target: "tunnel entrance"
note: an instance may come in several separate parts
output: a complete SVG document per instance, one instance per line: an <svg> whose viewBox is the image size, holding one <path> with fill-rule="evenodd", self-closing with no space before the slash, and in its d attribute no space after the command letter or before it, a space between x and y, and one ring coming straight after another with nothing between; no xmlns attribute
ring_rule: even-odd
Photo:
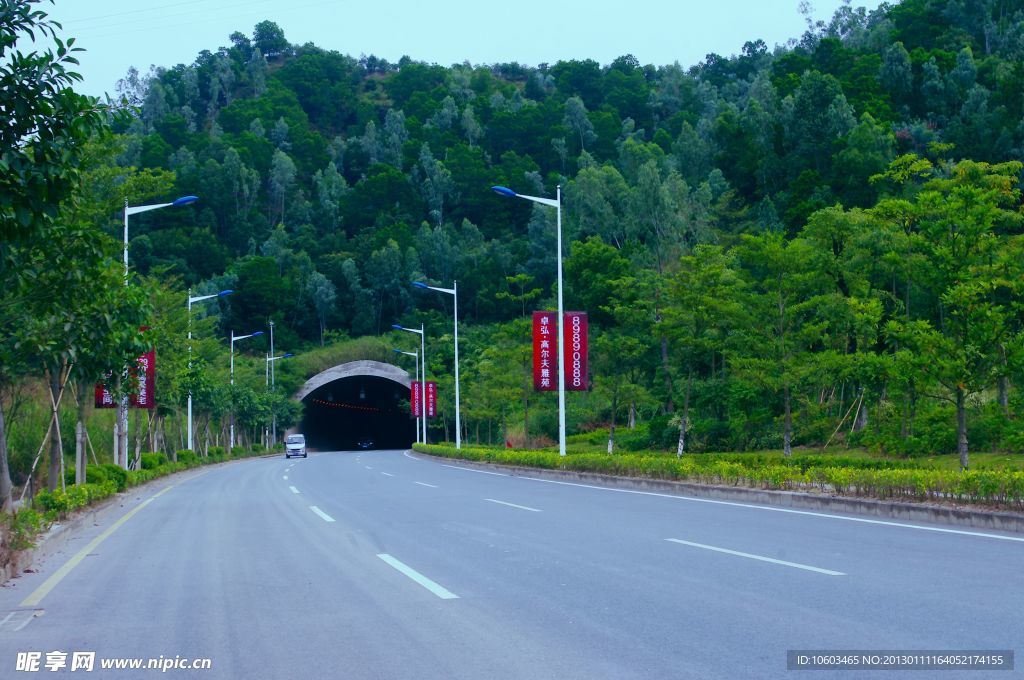
<svg viewBox="0 0 1024 680"><path fill-rule="evenodd" d="M409 377L406 372L392 365L369 361L360 361L333 367L309 380L296 396L305 406L300 430L305 436L309 447L321 450L340 450L408 448L415 440L415 421L409 413Z"/></svg>

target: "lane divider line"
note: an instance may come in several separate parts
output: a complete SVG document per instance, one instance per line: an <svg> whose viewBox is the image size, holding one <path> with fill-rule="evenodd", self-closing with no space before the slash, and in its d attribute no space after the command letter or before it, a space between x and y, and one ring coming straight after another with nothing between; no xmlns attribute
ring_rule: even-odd
<svg viewBox="0 0 1024 680"><path fill-rule="evenodd" d="M336 521L331 517L322 511L316 506L309 506L310 510L319 516L325 521L331 523Z"/></svg>
<svg viewBox="0 0 1024 680"><path fill-rule="evenodd" d="M541 510L534 508L530 507L507 502L489 498L483 499L486 501L511 507L527 511L536 512L542 512Z"/></svg>
<svg viewBox="0 0 1024 680"><path fill-rule="evenodd" d="M846 521L911 529L918 530L986 538L1024 543L1024 537L1010 536L980 532L919 525L818 512L709 499L663 493L625 489L523 476L519 479L554 484L621 493L660 497L692 502L730 506L765 511L817 517Z"/></svg>
<svg viewBox="0 0 1024 680"><path fill-rule="evenodd" d="M781 560L707 545L673 538L667 538L666 541L712 551L746 558L790 567L832 576L845 576L845 573L798 563Z"/></svg>
<svg viewBox="0 0 1024 680"><path fill-rule="evenodd" d="M475 469L471 468L453 465L446 464L442 464L443 467L468 471L478 473L491 475L496 476L501 476L506 477L511 476L507 474Z"/></svg>
<svg viewBox="0 0 1024 680"><path fill-rule="evenodd" d="M413 483L423 486L431 488L438 488L438 486L431 484L417 481Z"/></svg>
<svg viewBox="0 0 1024 680"><path fill-rule="evenodd" d="M382 476L383 475L391 477L394 477L394 475L390 473L385 472L381 472Z"/></svg>
<svg viewBox="0 0 1024 680"><path fill-rule="evenodd" d="M459 596L455 594L388 554L383 553L376 555L384 562L442 599L459 599Z"/></svg>
<svg viewBox="0 0 1024 680"><path fill-rule="evenodd" d="M132 517L159 497L182 483L201 475L197 475L186 480L182 480L163 489L144 501L119 519L74 555L20 603L20 607L33 607L38 605L48 593L62 581L67 575L105 540Z"/></svg>
<svg viewBox="0 0 1024 680"><path fill-rule="evenodd" d="M294 486L289 486L290 490L295 494L299 494L300 493L298 489Z"/></svg>

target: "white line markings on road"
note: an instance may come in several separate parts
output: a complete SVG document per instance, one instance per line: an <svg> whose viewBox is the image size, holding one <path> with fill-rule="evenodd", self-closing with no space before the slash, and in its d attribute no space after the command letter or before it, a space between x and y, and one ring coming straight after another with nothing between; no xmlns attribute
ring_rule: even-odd
<svg viewBox="0 0 1024 680"><path fill-rule="evenodd" d="M374 469L370 466L365 466L364 465L365 469L369 470L373 470Z"/></svg>
<svg viewBox="0 0 1024 680"><path fill-rule="evenodd" d="M439 584L421 574L390 555L384 553L376 555L382 560L390 566L397 570L442 599L459 599L459 597Z"/></svg>
<svg viewBox="0 0 1024 680"><path fill-rule="evenodd" d="M288 480L289 478L286 474L284 477L283 475L283 480Z"/></svg>
<svg viewBox="0 0 1024 680"><path fill-rule="evenodd" d="M507 477L511 475L503 473L493 472L489 471L479 470L471 468L453 465L443 464L441 466L456 469L497 476L503 476Z"/></svg>
<svg viewBox="0 0 1024 680"><path fill-rule="evenodd" d="M331 517L322 511L316 506L309 506L310 509L324 520L327 522L335 522L335 520Z"/></svg>
<svg viewBox="0 0 1024 680"><path fill-rule="evenodd" d="M417 457L412 456L408 450L407 450L403 452L404 456L412 460L420 461L419 460L421 459L415 458Z"/></svg>
<svg viewBox="0 0 1024 680"><path fill-rule="evenodd" d="M494 503L503 505L515 508L532 512L541 512L541 510L534 508L489 498L485 498L484 500Z"/></svg>
<svg viewBox="0 0 1024 680"><path fill-rule="evenodd" d="M394 477L394 475L390 473L385 472L381 472L382 476L383 475L391 477Z"/></svg>
<svg viewBox="0 0 1024 680"><path fill-rule="evenodd" d="M735 502L698 498L672 494L624 489L522 476L519 479L614 492L668 498L684 501L730 506L765 511L818 517L831 519L928 531L1018 542L1024 542L1024 537L1010 536L963 530L918 525L817 512L765 506Z"/></svg>
<svg viewBox="0 0 1024 680"><path fill-rule="evenodd" d="M842 576L846 573L811 566L742 552L671 538L667 538L666 541L703 549L770 563L782 565L832 576Z"/></svg>
<svg viewBox="0 0 1024 680"><path fill-rule="evenodd" d="M290 490L295 494L299 494L300 493L298 489L294 486L289 486Z"/></svg>
<svg viewBox="0 0 1024 680"><path fill-rule="evenodd" d="M417 481L413 483L431 488L438 488L437 486L432 484Z"/></svg>

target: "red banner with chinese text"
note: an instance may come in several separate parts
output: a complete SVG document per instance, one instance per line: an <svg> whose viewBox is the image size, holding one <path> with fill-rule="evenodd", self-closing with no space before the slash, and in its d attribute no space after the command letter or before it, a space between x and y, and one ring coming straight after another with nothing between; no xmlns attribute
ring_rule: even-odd
<svg viewBox="0 0 1024 680"><path fill-rule="evenodd" d="M565 390L570 391L586 391L589 385L588 368L588 318L586 312L564 312L564 330L565 356L567 367L565 378Z"/></svg>
<svg viewBox="0 0 1024 680"><path fill-rule="evenodd" d="M156 407L154 388L155 384L155 350L151 350L137 358L134 374L137 380L137 389L130 399L130 406L137 408L151 409Z"/></svg>
<svg viewBox="0 0 1024 680"><path fill-rule="evenodd" d="M436 403L437 399L437 383L434 381L428 381L424 384L426 385L425 395L426 417L429 418L437 418L437 413Z"/></svg>
<svg viewBox="0 0 1024 680"><path fill-rule="evenodd" d="M105 383L101 382L96 382L94 389L94 404L95 408L115 408L117 405L112 394L107 387Z"/></svg>
<svg viewBox="0 0 1024 680"><path fill-rule="evenodd" d="M556 339L557 323L557 314L553 312L535 311L533 315L533 374L534 390L539 391L550 391L557 390L557 343Z"/></svg>
<svg viewBox="0 0 1024 680"><path fill-rule="evenodd" d="M419 418L422 414L422 410L421 385L420 381L412 381L411 386L411 396L410 394L412 416Z"/></svg>

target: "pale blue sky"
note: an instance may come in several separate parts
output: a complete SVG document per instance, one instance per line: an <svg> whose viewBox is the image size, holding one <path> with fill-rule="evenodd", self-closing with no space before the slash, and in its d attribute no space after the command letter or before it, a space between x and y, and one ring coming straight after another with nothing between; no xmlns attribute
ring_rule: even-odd
<svg viewBox="0 0 1024 680"><path fill-rule="evenodd" d="M644 64L665 65L677 61L688 68L712 51L724 55L737 54L745 41L760 38L771 47L801 35L806 26L798 10L799 0L650 0L636 3L599 0L516 0L506 3L459 0L395 0L375 2L340 0L57 0L55 5L41 4L87 52L81 55L82 91L92 95L113 94L116 81L133 65L145 73L152 64L165 67L192 63L199 51L229 44L228 36L236 30L251 36L254 25L267 18L282 27L289 42L299 45L308 42L354 56L374 54L393 62L406 54L414 59L446 65L467 61L476 64L517 61L529 66L566 59L593 59L605 65L622 54L633 54ZM841 4L841 0L812 0L815 19L828 19ZM854 0L854 6L878 7L880 0Z"/></svg>

